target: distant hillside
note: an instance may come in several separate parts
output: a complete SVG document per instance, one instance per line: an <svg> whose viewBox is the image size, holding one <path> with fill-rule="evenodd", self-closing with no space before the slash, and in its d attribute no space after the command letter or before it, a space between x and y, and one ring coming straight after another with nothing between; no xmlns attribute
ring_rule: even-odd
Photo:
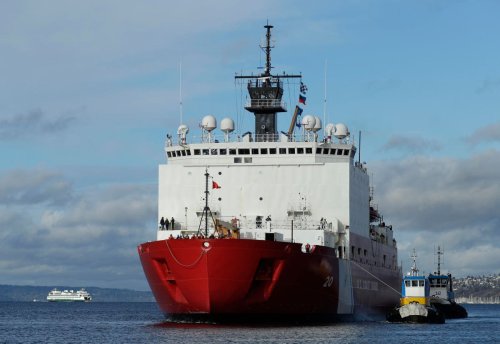
<svg viewBox="0 0 500 344"><path fill-rule="evenodd" d="M54 288L61 290L79 290L80 286L26 286L0 285L0 301L27 301L31 302L35 299L41 301L45 301L47 296L48 292ZM130 290L126 289L117 289L93 287L84 288L92 295L93 302L155 302L151 292Z"/></svg>
<svg viewBox="0 0 500 344"><path fill-rule="evenodd" d="M500 274L492 274L494 275L480 276L468 276L463 278L453 279L453 287L457 302L462 303L500 303Z"/></svg>

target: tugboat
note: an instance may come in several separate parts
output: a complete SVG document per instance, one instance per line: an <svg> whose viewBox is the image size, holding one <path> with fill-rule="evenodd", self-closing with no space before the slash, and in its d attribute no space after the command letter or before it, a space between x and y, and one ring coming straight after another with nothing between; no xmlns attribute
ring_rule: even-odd
<svg viewBox="0 0 500 344"><path fill-rule="evenodd" d="M387 320L390 322L426 323L432 323L441 324L445 322L445 318L443 314L430 305L430 301L429 292L430 292L429 281L425 276L419 274L419 271L416 265L416 254L414 249L412 256L413 260L413 264L409 273L403 278L402 285L402 297L400 302L400 306L391 311L387 316Z"/></svg>
<svg viewBox="0 0 500 344"><path fill-rule="evenodd" d="M249 96L245 108L255 120L255 131L233 136L235 124L231 117L220 120L222 135L216 137L217 121L213 115L205 115L201 122L201 140L188 136L189 127L181 123L177 130L177 140L168 133L165 148L167 163L159 166L158 230L156 240L138 245L138 252L145 275L160 308L168 320L231 322L256 322L269 321L301 323L308 321L334 322L340 320L376 315L381 319L398 300L401 275L392 225L386 224L374 200L366 165L356 158L357 148L346 125L339 123L326 125L321 138L322 123L317 115L301 115L305 106L307 88L300 75L272 73L271 58L271 25L266 25L265 64L262 74L236 75L236 81L247 88ZM287 132L278 130L278 114L287 112L288 105L282 98L284 94L294 94L290 88L296 89L297 99Z"/></svg>
<svg viewBox="0 0 500 344"><path fill-rule="evenodd" d="M438 260L437 271L433 274L429 274L430 290L430 304L443 314L447 319L460 318L465 318L469 316L465 308L455 302L453 289L452 276L451 274L441 274L440 266L441 266L440 256L444 254L441 250L440 245L437 252Z"/></svg>

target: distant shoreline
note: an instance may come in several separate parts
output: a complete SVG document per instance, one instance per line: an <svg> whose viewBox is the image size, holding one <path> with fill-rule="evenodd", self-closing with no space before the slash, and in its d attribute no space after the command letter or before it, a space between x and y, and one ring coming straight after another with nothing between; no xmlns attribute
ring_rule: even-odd
<svg viewBox="0 0 500 344"><path fill-rule="evenodd" d="M12 301L23 302L32 302L36 299L36 302L46 302L46 298L49 291L55 288L62 290L78 290L83 286L62 286L58 285L50 286L31 286L9 285L0 285L0 302ZM92 302L155 302L153 295L150 291L139 291L127 289L104 288L96 287L88 287L84 286L87 291L92 295Z"/></svg>

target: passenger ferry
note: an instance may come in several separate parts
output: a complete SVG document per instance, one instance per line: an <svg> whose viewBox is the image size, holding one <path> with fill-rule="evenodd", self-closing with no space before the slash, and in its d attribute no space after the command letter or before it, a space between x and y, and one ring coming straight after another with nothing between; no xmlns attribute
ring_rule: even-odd
<svg viewBox="0 0 500 344"><path fill-rule="evenodd" d="M90 302L92 299L91 295L83 288L77 291L71 290L65 290L61 291L56 288L50 291L47 297L47 301L52 302Z"/></svg>

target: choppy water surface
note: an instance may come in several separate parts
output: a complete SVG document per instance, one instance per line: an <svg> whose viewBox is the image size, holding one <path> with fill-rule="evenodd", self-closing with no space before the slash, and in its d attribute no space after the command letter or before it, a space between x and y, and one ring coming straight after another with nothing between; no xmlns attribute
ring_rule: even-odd
<svg viewBox="0 0 500 344"><path fill-rule="evenodd" d="M54 303L38 302L34 303L12 302L0 303L0 343L168 343L172 342L187 343L385 343L434 343L439 338L439 344L452 343L500 343L500 305L465 305L469 313L469 319L448 320L445 325L409 324L393 324L385 322L361 322L311 326L258 326L173 323L166 322L155 303Z"/></svg>

